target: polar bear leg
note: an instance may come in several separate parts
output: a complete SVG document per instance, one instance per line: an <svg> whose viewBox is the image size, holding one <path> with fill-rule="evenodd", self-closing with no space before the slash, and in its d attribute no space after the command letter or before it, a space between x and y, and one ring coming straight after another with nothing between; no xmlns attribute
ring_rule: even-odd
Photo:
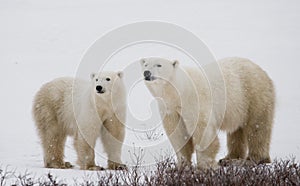
<svg viewBox="0 0 300 186"><path fill-rule="evenodd" d="M163 121L164 125L164 128L171 143L176 153L177 159L178 164L180 165L184 162L183 161L189 164L191 164L191 159L194 148L192 138L189 136L187 131L183 120L177 112L172 112L174 113L167 113L164 117Z"/></svg>
<svg viewBox="0 0 300 186"><path fill-rule="evenodd" d="M271 138L272 122L272 118L274 117L268 117L268 115L262 116L260 118L258 114L257 117L252 117L248 123L246 127L246 128L248 132L247 137L249 150L247 159L250 160L254 161L256 163L270 163L271 161L269 154L270 142Z"/></svg>
<svg viewBox="0 0 300 186"><path fill-rule="evenodd" d="M227 134L227 143L228 153L226 157L224 158L225 160L236 159L245 159L248 147L247 149L247 137L245 133L243 128L240 128L235 131Z"/></svg>
<svg viewBox="0 0 300 186"><path fill-rule="evenodd" d="M185 141L182 143L187 143L176 153L179 164L180 165L185 162L189 165L191 165L191 162L192 154L194 150L194 148L192 138L190 138L187 142Z"/></svg>
<svg viewBox="0 0 300 186"><path fill-rule="evenodd" d="M94 157L95 159L94 150L96 141L96 137L92 137L87 135L85 135L84 131L78 131L78 132L74 139L74 145L77 152L78 159L77 162L80 166L80 169L87 170L102 170L102 168L95 165L95 162Z"/></svg>
<svg viewBox="0 0 300 186"><path fill-rule="evenodd" d="M64 133L62 128L58 125L56 121L51 121L53 122L48 122L47 125L48 126L44 131L40 131L43 149L44 151L44 161L45 167L50 168L70 168L65 166L64 157L64 147L66 139L66 134Z"/></svg>
<svg viewBox="0 0 300 186"><path fill-rule="evenodd" d="M108 158L108 168L116 170L117 169L123 169L127 167L123 164L121 164L121 152L125 134L125 128L124 126L115 115L113 117L109 119L104 122L103 127L101 131L101 138L104 149L107 154Z"/></svg>
<svg viewBox="0 0 300 186"><path fill-rule="evenodd" d="M218 152L220 146L218 137L216 136L212 143L205 149L198 148L196 144L196 151L197 167L200 168L208 168L212 167L213 168L217 166L217 164L215 160L215 158Z"/></svg>

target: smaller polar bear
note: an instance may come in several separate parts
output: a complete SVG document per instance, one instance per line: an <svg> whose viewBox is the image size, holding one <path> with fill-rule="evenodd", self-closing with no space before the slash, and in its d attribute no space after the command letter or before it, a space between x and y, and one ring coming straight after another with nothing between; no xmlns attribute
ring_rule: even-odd
<svg viewBox="0 0 300 186"><path fill-rule="evenodd" d="M176 153L179 164L183 161L191 162L192 153L196 150L197 166L203 168L216 165L215 158L219 148L219 142L217 134L219 129L224 130L227 134L227 139L228 155L223 159L247 159L259 163L270 162L269 152L274 109L274 103L275 95L272 81L262 69L247 59L237 58L227 58L219 61L213 65L211 64L204 66L202 70L196 68L180 67L178 61L171 61L166 59L154 57L141 59L141 64L145 83L153 96L158 98L158 104L165 130Z"/></svg>
<svg viewBox="0 0 300 186"><path fill-rule="evenodd" d="M101 137L104 149L108 157L108 169L121 169L126 167L121 162L121 152L122 144L124 139L125 131L124 125L126 114L126 100L124 84L122 78L124 72L102 72L91 74L91 82L67 77L56 79L43 85L36 95L34 100L33 109L33 116L42 144L44 155L44 165L48 168L70 168L73 166L68 162L64 162L64 147L67 136L74 136L74 145L77 153L78 163L81 169L90 170L102 170L103 168L95 165L95 154L94 149L97 137Z"/></svg>

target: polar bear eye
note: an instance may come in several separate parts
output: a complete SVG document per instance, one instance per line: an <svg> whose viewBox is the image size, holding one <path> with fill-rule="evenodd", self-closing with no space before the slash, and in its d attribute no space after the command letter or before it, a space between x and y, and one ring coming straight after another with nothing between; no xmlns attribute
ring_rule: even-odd
<svg viewBox="0 0 300 186"><path fill-rule="evenodd" d="M111 79L110 78L106 78L106 81L110 81Z"/></svg>
<svg viewBox="0 0 300 186"><path fill-rule="evenodd" d="M162 65L158 64L157 67L162 67Z"/></svg>
<svg viewBox="0 0 300 186"><path fill-rule="evenodd" d="M97 81L98 81L98 78L94 79Z"/></svg>

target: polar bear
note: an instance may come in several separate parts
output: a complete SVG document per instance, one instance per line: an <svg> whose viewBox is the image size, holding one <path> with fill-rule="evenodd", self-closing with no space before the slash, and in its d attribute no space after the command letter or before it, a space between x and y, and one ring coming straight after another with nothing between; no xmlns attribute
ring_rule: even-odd
<svg viewBox="0 0 300 186"><path fill-rule="evenodd" d="M247 159L259 163L263 163L270 162L269 152L274 110L275 96L273 84L271 80L264 71L250 60L236 57L221 59L214 67L210 64L206 65L201 69L188 67L181 67L178 62L156 57L140 59L145 84L153 96L159 98L158 106L163 120L163 125L173 147L176 152L178 162L187 161L190 165L192 153L196 150L197 167L202 168L216 165L215 158L219 148L219 141L217 135L219 128L227 133L227 139L228 155L223 159ZM214 78L219 69L221 78L210 81L207 77ZM212 89L219 98L213 101ZM224 110L220 109L222 101Z"/></svg>
<svg viewBox="0 0 300 186"><path fill-rule="evenodd" d="M64 162L64 147L67 136L73 136L75 149L77 153L77 162L82 170L102 170L103 168L95 165L95 159L94 149L97 137L101 137L102 143L105 151L108 157L108 169L122 169L126 167L121 162L121 150L125 132L124 124L126 117L126 100L125 89L123 81L123 72L119 72L110 72L92 73L90 82L83 80L66 77L56 79L43 85L35 96L32 110L34 119L42 144L44 155L44 166L48 168L70 168L73 166L68 162Z"/></svg>

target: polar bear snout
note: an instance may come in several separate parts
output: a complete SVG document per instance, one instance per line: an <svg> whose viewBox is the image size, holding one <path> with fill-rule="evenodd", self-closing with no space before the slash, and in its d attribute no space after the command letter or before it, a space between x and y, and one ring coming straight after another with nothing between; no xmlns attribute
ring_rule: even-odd
<svg viewBox="0 0 300 186"><path fill-rule="evenodd" d="M149 70L145 70L144 73L144 79L147 81L152 81L156 79Z"/></svg>
<svg viewBox="0 0 300 186"><path fill-rule="evenodd" d="M101 85L97 85L96 87L97 93L101 93L99 94L105 93L105 91Z"/></svg>
<svg viewBox="0 0 300 186"><path fill-rule="evenodd" d="M149 70L145 70L147 71L144 71L144 74L145 80L150 80L151 76L151 72Z"/></svg>

